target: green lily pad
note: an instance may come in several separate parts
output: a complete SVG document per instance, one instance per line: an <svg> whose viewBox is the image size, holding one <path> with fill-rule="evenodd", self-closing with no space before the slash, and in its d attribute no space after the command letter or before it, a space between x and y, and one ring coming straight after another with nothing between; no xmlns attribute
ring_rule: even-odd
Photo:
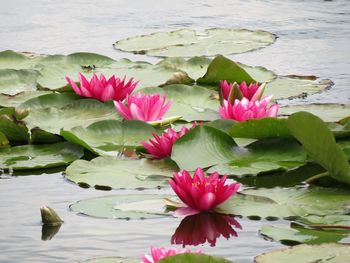
<svg viewBox="0 0 350 263"><path fill-rule="evenodd" d="M0 114L0 132L2 133L6 136L8 140L16 142L23 142L27 143L29 140L29 136L28 129L23 122L17 119L16 114L14 108L4 108ZM6 112L5 111L6 109L10 111Z"/></svg>
<svg viewBox="0 0 350 263"><path fill-rule="evenodd" d="M254 258L256 263L278 263L282 262L287 263L296 263L294 262L303 263L317 262L338 263L342 263L349 262L350 258L350 244L339 244L329 243L331 244L311 245L306 245L306 244L280 249L265 253Z"/></svg>
<svg viewBox="0 0 350 263"><path fill-rule="evenodd" d="M300 111L304 111L309 112L319 117L324 121L331 122L335 122L341 119L350 115L350 105L338 104L306 104L304 105L293 105L282 107L280 109L280 113L281 115L285 115L287 116Z"/></svg>
<svg viewBox="0 0 350 263"><path fill-rule="evenodd" d="M251 83L256 81L239 65L235 62L221 55L215 57L209 65L207 71L203 77L197 79L197 84L208 85L215 85L215 86L219 85L221 80L226 80L229 82L235 82L240 83L244 81L248 83Z"/></svg>
<svg viewBox="0 0 350 263"><path fill-rule="evenodd" d="M81 263L138 263L141 261L137 259L128 258L118 257L98 257L100 258L95 258L82 261Z"/></svg>
<svg viewBox="0 0 350 263"><path fill-rule="evenodd" d="M182 119L189 122L197 120L207 121L208 120L214 120L219 118L218 110L219 104L217 100L212 97L213 91L202 87L196 86L188 86L184 85L174 84L175 85L170 85L163 88L148 88L140 90L143 93L150 93L148 94L158 93L166 95L168 100L172 98L173 102L169 110L166 114L165 117L177 116L178 115L182 116Z"/></svg>
<svg viewBox="0 0 350 263"><path fill-rule="evenodd" d="M19 70L20 69L26 69L30 68L32 63L30 62L31 60L29 56L22 53L18 53L11 50L6 50L1 52L0 53L0 69L15 69Z"/></svg>
<svg viewBox="0 0 350 263"><path fill-rule="evenodd" d="M159 263L181 263L185 262L198 263L232 263L234 262L228 260L221 257L215 256L206 255L206 254L185 253L183 254L179 254L172 256L166 257L159 261Z"/></svg>
<svg viewBox="0 0 350 263"><path fill-rule="evenodd" d="M269 172L277 170L286 170L298 167L304 165L306 162L306 155L302 147L297 142L288 140L280 140L270 140L258 141L250 144L244 148L237 148L236 155L232 157L230 161L224 164L218 164L211 167L207 172L212 172L216 171L222 174L238 176L251 175L256 175L263 172Z"/></svg>
<svg viewBox="0 0 350 263"><path fill-rule="evenodd" d="M37 72L32 70L26 70L4 69L0 69L0 93L7 95L11 95L12 96L22 92L31 91L32 91L36 90L36 86Z"/></svg>
<svg viewBox="0 0 350 263"><path fill-rule="evenodd" d="M331 215L321 216L313 215L309 215L299 220L300 221L305 224L307 224L313 226L317 226L321 228L322 230L322 226L325 229L331 228L331 230L333 225L335 227L332 229L342 229L340 228L346 229L346 228L350 230L350 215Z"/></svg>
<svg viewBox="0 0 350 263"><path fill-rule="evenodd" d="M125 189L123 188L132 189L154 188L168 185L168 178L172 177L172 172L177 169L171 162L164 160L155 160L141 159L137 160L133 159L125 159L110 157L98 157L90 161L78 160L72 163L66 170L66 177L70 180L78 184L85 186L93 186L96 188L110 189L112 188Z"/></svg>
<svg viewBox="0 0 350 263"><path fill-rule="evenodd" d="M71 162L80 158L83 156L83 148L77 145L66 142L61 143L45 145L29 145L19 146L8 148L4 148L0 149L0 169L6 169L10 168L16 170L23 170L38 169L54 167L66 165Z"/></svg>
<svg viewBox="0 0 350 263"><path fill-rule="evenodd" d="M4 133L0 132L0 148L6 147L9 146L9 142L7 138Z"/></svg>
<svg viewBox="0 0 350 263"><path fill-rule="evenodd" d="M350 184L350 168L347 156L341 148L336 142L334 136L325 123L319 117L307 112L299 112L292 115L288 118L288 127L293 136L301 143L311 158L327 170L329 175L336 180L346 184ZM316 132L318 136L314 136Z"/></svg>
<svg viewBox="0 0 350 263"><path fill-rule="evenodd" d="M182 57L175 57L173 58L166 58L160 61L157 65L174 70L182 71L187 73L192 79L197 79L203 76L207 71L208 67L213 60L205 57L193 57L187 60ZM235 63L248 73L252 78L261 83L270 81L276 78L276 74L263 67L258 66L252 67L254 66L250 66L237 62Z"/></svg>
<svg viewBox="0 0 350 263"><path fill-rule="evenodd" d="M246 52L265 47L275 42L276 36L266 31L254 31L243 29L228 29L212 28L199 33L190 29L185 29L169 32L159 32L148 35L137 36L118 41L113 45L116 49L137 54L145 54L153 56L168 57L188 57L205 55L206 56L212 56L219 53L224 54L234 54Z"/></svg>
<svg viewBox="0 0 350 263"><path fill-rule="evenodd" d="M47 94L30 99L21 104L18 108L25 109L27 108L32 109L42 109L52 107L59 108L63 108L63 107L68 105L79 99L81 99L81 97L80 97L74 93L70 92L66 92L64 93L53 93Z"/></svg>
<svg viewBox="0 0 350 263"><path fill-rule="evenodd" d="M331 214L346 214L350 212L350 190L331 188L312 187L314 188L276 188L268 189L262 188L254 190L246 190L241 194L235 195L216 209L220 212L236 215L249 216L254 216L262 218L270 217L285 218L295 217L300 218L310 215L314 215L325 216Z"/></svg>
<svg viewBox="0 0 350 263"><path fill-rule="evenodd" d="M287 227L280 227L265 225L262 226L259 232L264 236L275 241L283 242L281 243L286 244L294 244L298 243L313 244L320 244L325 243L338 242L347 237L350 236L350 228L348 231L340 230L327 230L307 228L297 224L292 224L291 228Z"/></svg>
<svg viewBox="0 0 350 263"><path fill-rule="evenodd" d="M265 76L261 76L261 71L265 75L267 70L263 68L252 68L246 67L229 59L222 56L217 56L209 65L206 73L202 78L197 79L197 83L203 85L213 86L217 87L221 80L226 80L229 82L237 82L239 83L244 81L248 83L259 81L269 82L264 93L267 95L273 95L275 100L277 99L302 97L325 90L333 85L332 81L328 80L320 80L313 76L280 76L270 75L270 77Z"/></svg>
<svg viewBox="0 0 350 263"><path fill-rule="evenodd" d="M223 132L214 128L206 126L199 126L191 130L186 134L180 138L174 143L171 156L171 159L175 161L180 168L192 171L199 167L205 168L216 164L225 163L231 160L234 157L233 148L236 144L230 136Z"/></svg>
<svg viewBox="0 0 350 263"><path fill-rule="evenodd" d="M180 168L192 171L199 167L205 168L212 166L207 172L212 172L216 171L222 174L235 175L255 174L274 170L294 168L303 165L306 161L306 157L305 153L298 143L291 141L273 140L265 141L261 141L250 144L246 147L237 147L233 139L225 133L217 129L206 126L194 128L175 142L172 151L171 158L177 163Z"/></svg>
<svg viewBox="0 0 350 263"><path fill-rule="evenodd" d="M47 132L38 128L32 128L30 132L31 136L30 141L31 144L50 144L59 142L63 141L63 138L61 136Z"/></svg>
<svg viewBox="0 0 350 263"><path fill-rule="evenodd" d="M279 99L286 98L290 99L297 98L305 98L308 94L312 94L320 92L325 90L329 88L333 85L333 81L326 79L319 79L314 76L298 76L279 76L275 79L268 83L267 87L265 91L265 95L273 95L273 99Z"/></svg>
<svg viewBox="0 0 350 263"><path fill-rule="evenodd" d="M3 107L16 107L28 100L32 99L33 98L48 94L53 93L50 91L39 91L35 90L37 91L24 92L18 93L19 94L13 96L4 94L0 94L0 106Z"/></svg>
<svg viewBox="0 0 350 263"><path fill-rule="evenodd" d="M117 112L113 105L109 103L103 103L96 100L88 99L81 99L73 102L61 108L49 107L51 108L35 108L30 110L30 114L24 119L28 127L33 128L39 127L41 129L54 134L60 134L61 129L69 130L76 126L81 126L85 127L95 122L108 119L121 120L121 116Z"/></svg>
<svg viewBox="0 0 350 263"><path fill-rule="evenodd" d="M233 137L246 138L262 139L279 137L284 138L288 138L292 137L287 126L287 119L270 118L258 119L260 120L253 119L243 122L237 122L233 124L229 130L229 134Z"/></svg>
<svg viewBox="0 0 350 263"><path fill-rule="evenodd" d="M142 141L146 141L150 138L152 138L152 133L157 133L156 129L152 126L142 121L130 121L122 122L115 120L106 120L94 123L86 128L79 126L69 130L61 130L61 135L68 141L78 144L99 155L112 155L117 156L124 148L140 146Z"/></svg>
<svg viewBox="0 0 350 263"><path fill-rule="evenodd" d="M88 199L79 201L74 204L70 205L70 209L75 212L80 214L99 218L118 219L149 219L162 217L167 215L165 208L165 204L163 200L165 196L155 195L144 194L140 195L124 195L106 196Z"/></svg>

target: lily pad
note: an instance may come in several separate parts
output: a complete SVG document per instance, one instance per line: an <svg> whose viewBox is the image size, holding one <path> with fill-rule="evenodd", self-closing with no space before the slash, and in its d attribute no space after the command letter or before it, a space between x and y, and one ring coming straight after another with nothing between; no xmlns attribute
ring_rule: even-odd
<svg viewBox="0 0 350 263"><path fill-rule="evenodd" d="M299 220L300 221L305 224L307 224L313 226L317 226L322 229L322 228L326 229L334 227L333 229L342 229L340 228L346 229L346 228L350 230L350 215L331 215L321 216L313 215L309 215Z"/></svg>
<svg viewBox="0 0 350 263"><path fill-rule="evenodd" d="M26 70L4 69L0 69L0 93L7 95L11 95L12 96L22 92L31 91L32 91L36 90L36 86L37 72L32 70Z"/></svg>
<svg viewBox="0 0 350 263"><path fill-rule="evenodd" d="M350 190L331 188L312 187L314 188L276 188L268 189L262 188L254 190L247 190L243 191L243 194L235 195L216 209L220 212L236 215L249 216L254 216L262 218L270 217L283 218L300 218L311 215L325 216L331 214L346 214L350 212Z"/></svg>
<svg viewBox="0 0 350 263"><path fill-rule="evenodd" d="M342 263L349 262L350 258L350 244L337 244L329 243L331 244L311 245L306 245L306 244L280 249L265 253L256 257L255 260L256 263L278 263L282 262L287 263L292 263L296 262L301 263L317 262L338 263Z"/></svg>
<svg viewBox="0 0 350 263"><path fill-rule="evenodd" d="M328 79L319 79L314 76L300 76L294 75L292 76L279 76L270 82L267 86L265 93L267 95L273 95L273 99L281 99L286 98L290 99L297 98L303 98L310 94L318 93L323 91L329 88L333 85L332 81Z"/></svg>
<svg viewBox="0 0 350 263"><path fill-rule="evenodd" d="M85 127L95 122L108 119L121 120L121 116L117 112L111 103L103 103L96 100L88 99L82 99L73 102L61 108L52 107L46 108L35 108L30 110L30 114L24 119L28 127L33 128L39 127L41 129L54 134L60 134L61 129L69 130L76 126L81 126Z"/></svg>
<svg viewBox="0 0 350 263"><path fill-rule="evenodd" d="M162 160L155 160L141 159L137 160L133 159L125 159L110 157L98 157L90 161L78 160L72 163L66 170L66 177L72 181L83 186L94 186L95 188L110 189L114 188L123 189L138 189L162 187L168 185L168 180L172 175L173 170L177 170L175 165L168 161Z"/></svg>
<svg viewBox="0 0 350 263"><path fill-rule="evenodd" d="M20 120L17 119L15 110L12 108L4 108L0 114L0 132L2 132L10 141L27 143L29 140L29 136L28 129L24 123ZM5 113L5 109L7 109L10 111L6 112Z"/></svg>
<svg viewBox="0 0 350 263"><path fill-rule="evenodd" d="M196 86L188 86L184 85L174 84L175 85L170 85L163 88L148 88L140 90L143 93L158 93L166 95L168 100L172 98L173 102L169 110L166 114L165 117L177 116L178 115L182 116L182 119L189 122L197 120L207 121L208 120L214 120L219 118L218 110L219 104L217 100L212 97L213 91L202 87Z"/></svg>
<svg viewBox="0 0 350 263"><path fill-rule="evenodd" d="M287 141L277 140L261 141L250 144L246 147L238 147L232 138L225 133L217 129L206 126L193 129L176 141L173 147L171 158L177 163L180 168L193 171L198 167L206 168L212 166L208 171L211 172L216 171L222 174L235 175L255 174L274 170L294 168L303 165L306 161L306 155L302 148L295 141Z"/></svg>
<svg viewBox="0 0 350 263"><path fill-rule="evenodd" d="M118 219L149 219L167 216L167 214L163 200L164 196L156 195L142 194L144 195L124 195L106 196L88 199L76 202L70 206L70 209L75 212L80 214L99 218Z"/></svg>
<svg viewBox="0 0 350 263"><path fill-rule="evenodd" d="M214 28L199 32L189 29L185 29L169 32L159 32L148 35L137 36L118 41L113 45L116 49L137 54L145 54L153 56L168 57L175 57L210 56L218 54L234 54L246 52L265 47L275 42L276 36L266 31L254 31L243 29L226 29Z"/></svg>
<svg viewBox="0 0 350 263"><path fill-rule="evenodd" d="M319 117L307 112L300 112L292 114L288 119L288 128L292 134L303 146L311 158L327 170L329 176L342 183L350 184L350 167L347 156L341 148L336 142L334 136L325 123ZM314 136L316 132L318 136Z"/></svg>
<svg viewBox="0 0 350 263"><path fill-rule="evenodd" d="M306 244L320 244L325 243L338 242L347 237L350 236L350 228L348 231L340 230L327 230L307 228L297 224L292 224L291 228L287 227L278 227L266 225L262 226L259 232L264 236L275 241L279 241L286 245L291 244L305 243Z"/></svg>
<svg viewBox="0 0 350 263"><path fill-rule="evenodd" d="M51 91L42 91L34 90L36 91L24 92L19 93L16 95L12 95L14 96L4 94L0 94L0 106L3 107L16 107L28 100L29 100L33 98L52 93Z"/></svg>
<svg viewBox="0 0 350 263"><path fill-rule="evenodd" d="M156 129L152 126L142 121L130 121L122 122L115 120L107 120L94 123L86 128L79 126L69 130L61 130L61 135L68 141L78 144L99 155L112 155L117 156L124 148L140 146L142 141L146 141L152 137L152 133L157 133Z"/></svg>
<svg viewBox="0 0 350 263"><path fill-rule="evenodd" d="M202 78L197 79L197 83L203 85L213 86L217 87L221 80L226 80L229 82L237 82L239 83L244 81L248 83L264 80L264 81L269 82L265 91L265 95L273 95L275 99L289 98L290 99L298 97L304 97L308 95L322 91L332 86L333 82L329 80L320 80L314 76L279 76L271 78L262 77L257 73L265 71L261 68L256 68L253 70L222 56L217 56L209 65L206 73Z"/></svg>
<svg viewBox="0 0 350 263"><path fill-rule="evenodd" d="M244 122L240 122L234 123L230 129L229 128L229 133L232 137L247 138L261 139L281 137L282 138L290 138L292 137L287 126L287 119L270 118L258 119L260 120L252 119Z"/></svg>
<svg viewBox="0 0 350 263"><path fill-rule="evenodd" d="M185 262L198 263L232 263L234 262L228 260L221 257L215 256L205 255L207 254L183 253L185 254L180 254L172 256L166 257L159 261L159 263L181 263Z"/></svg>
<svg viewBox="0 0 350 263"><path fill-rule="evenodd" d="M300 111L304 111L309 112L319 117L324 121L331 122L335 122L345 117L350 116L350 105L338 104L307 104L303 105L293 105L282 107L280 109L280 114L283 115L287 116Z"/></svg>
<svg viewBox="0 0 350 263"><path fill-rule="evenodd" d="M251 175L256 175L263 172L269 172L279 170L287 170L301 166L306 163L306 155L302 147L297 142L290 140L268 140L258 141L250 144L244 148L239 148L237 147L235 156L228 162L224 164L219 164L212 167L207 172L212 172L216 171L222 174L238 176Z"/></svg>
<svg viewBox="0 0 350 263"><path fill-rule="evenodd" d="M38 169L54 167L66 165L82 157L83 155L83 148L77 145L66 142L61 143L45 145L29 145L19 146L8 148L4 148L0 149L0 169L6 169L23 170Z"/></svg>
<svg viewBox="0 0 350 263"><path fill-rule="evenodd" d="M9 146L9 142L6 136L1 131L0 134L0 148L6 147Z"/></svg>
<svg viewBox="0 0 350 263"><path fill-rule="evenodd" d="M189 77L193 79L197 79L203 76L207 71L208 67L213 60L205 57L193 57L187 60L182 57L175 57L173 58L166 58L162 60L157 64L165 68L182 71L187 73ZM276 78L276 74L273 72L263 67L257 66L250 66L237 62L235 62L238 66L247 72L252 78L261 83L270 81Z"/></svg>
<svg viewBox="0 0 350 263"><path fill-rule="evenodd" d="M70 104L79 99L81 99L81 97L80 97L74 93L70 92L67 92L63 93L51 93L39 96L28 100L21 104L18 108L27 109L25 108L34 109L42 109L51 107L60 108L61 108Z"/></svg>
<svg viewBox="0 0 350 263"><path fill-rule="evenodd" d="M232 159L234 155L233 148L236 144L230 136L223 132L214 128L206 126L199 126L191 130L186 134L180 138L174 143L171 156L171 159L175 161L180 168L193 171L198 167L205 168L216 164L225 163Z"/></svg>
<svg viewBox="0 0 350 263"><path fill-rule="evenodd" d="M95 258L82 261L81 263L138 263L141 261L137 259L128 258L118 257L101 257L99 258Z"/></svg>

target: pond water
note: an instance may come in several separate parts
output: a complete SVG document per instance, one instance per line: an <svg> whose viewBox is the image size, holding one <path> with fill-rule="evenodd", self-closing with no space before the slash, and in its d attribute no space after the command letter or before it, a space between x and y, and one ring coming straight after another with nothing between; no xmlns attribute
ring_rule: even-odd
<svg viewBox="0 0 350 263"><path fill-rule="evenodd" d="M325 92L285 103L308 103L315 102L350 103L350 2L346 0L331 1L271 0L193 1L145 0L141 1L111 0L90 1L12 0L0 0L0 51L8 49L48 54L67 54L79 51L95 52L115 58L127 57L133 59L155 62L155 58L132 55L114 50L112 45L116 40L135 35L184 28L203 29L215 27L243 28L267 30L278 35L278 41L265 49L230 57L247 64L264 66L280 74L293 74L312 75L332 79L335 84L333 88ZM22 176L11 176L1 175L0 180L0 234L0 262L75 262L99 256L117 256L136 257L149 251L149 246L170 246L170 239L181 220L174 218L143 220L108 220L79 216L69 210L69 205L81 199L111 194L128 193L132 191L115 191L105 192L92 189L84 189L66 181L60 172L49 174ZM236 262L252 262L254 256L282 245L264 239L258 235L258 230L266 221L251 221L247 219L237 218L243 229L237 231L239 235L228 240L220 238L215 247L200 246L206 253L220 255ZM49 241L42 241L39 207L46 205L53 207L65 222L55 237ZM167 190L147 191L159 193ZM276 223L287 224L281 221Z"/></svg>

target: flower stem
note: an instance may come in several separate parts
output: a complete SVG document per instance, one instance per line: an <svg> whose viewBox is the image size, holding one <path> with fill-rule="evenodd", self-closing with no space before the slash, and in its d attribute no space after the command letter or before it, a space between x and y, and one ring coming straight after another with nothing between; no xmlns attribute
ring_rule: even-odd
<svg viewBox="0 0 350 263"><path fill-rule="evenodd" d="M315 182L313 181L316 181L321 178L328 176L329 176L329 173L327 172L323 172L325 173L321 173L316 175L309 178L305 181L307 184L311 184Z"/></svg>

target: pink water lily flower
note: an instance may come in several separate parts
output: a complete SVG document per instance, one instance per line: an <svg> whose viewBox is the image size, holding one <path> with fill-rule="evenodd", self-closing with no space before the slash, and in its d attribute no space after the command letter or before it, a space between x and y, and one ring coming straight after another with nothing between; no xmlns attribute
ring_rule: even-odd
<svg viewBox="0 0 350 263"><path fill-rule="evenodd" d="M150 121L156 121L161 119L169 109L171 105L172 101L170 100L166 103L166 97L159 94L155 94L151 95L139 93L131 95L126 98L125 104L119 101L114 101L114 104L118 112L127 120L139 120L147 122Z"/></svg>
<svg viewBox="0 0 350 263"><path fill-rule="evenodd" d="M229 83L225 80L224 80L220 82L220 90L222 99L225 100L229 101L232 103L235 99L239 99L240 100L244 98L249 99L247 100L253 101L260 100L262 96L266 86L266 82L260 85L256 82L257 83L252 83L248 85L244 82L237 84L236 82L232 83Z"/></svg>
<svg viewBox="0 0 350 263"><path fill-rule="evenodd" d="M191 252L189 249L185 249L169 248L159 247L161 248L151 247L151 255L145 255L141 257L141 262L144 263L154 263L158 262L162 259L166 257L171 256L178 254L189 253L202 253L202 251Z"/></svg>
<svg viewBox="0 0 350 263"><path fill-rule="evenodd" d="M179 172L174 172L173 178L169 180L170 185L176 194L187 207L177 209L174 214L175 216L188 215L193 215L203 211L212 211L217 206L223 203L230 197L236 193L241 184L234 182L231 184L226 185L226 175L220 178L218 172L213 172L210 176L206 176L204 172L201 168L197 168L194 173L193 179L188 171L184 170Z"/></svg>
<svg viewBox="0 0 350 263"><path fill-rule="evenodd" d="M260 119L268 117L277 117L278 112L279 108L278 104L273 104L272 106L268 106L273 96L269 96L261 100L254 101L250 101L244 97L241 101L239 100L235 100L233 105L224 99L223 104L219 109L219 113L222 119L230 119L235 120L240 122L245 121L251 119Z"/></svg>
<svg viewBox="0 0 350 263"><path fill-rule="evenodd" d="M146 149L152 156L153 158L160 159L168 157L171 155L174 142L188 132L190 130L186 127L182 127L180 131L178 132L177 132L170 128L164 133L160 136L156 134L152 134L154 138L155 139L150 139L149 142L142 142L142 144ZM195 124L191 128L195 127L197 123L193 123Z"/></svg>
<svg viewBox="0 0 350 263"><path fill-rule="evenodd" d="M126 78L125 77L121 80L120 78L113 75L107 80L105 76L102 73L99 78L95 73L89 82L83 74L79 73L80 87L71 79L67 75L66 78L67 82L69 83L77 95L84 97L94 98L103 102L110 100L121 101L125 99L135 88L139 81L135 81L131 78L125 83Z"/></svg>

